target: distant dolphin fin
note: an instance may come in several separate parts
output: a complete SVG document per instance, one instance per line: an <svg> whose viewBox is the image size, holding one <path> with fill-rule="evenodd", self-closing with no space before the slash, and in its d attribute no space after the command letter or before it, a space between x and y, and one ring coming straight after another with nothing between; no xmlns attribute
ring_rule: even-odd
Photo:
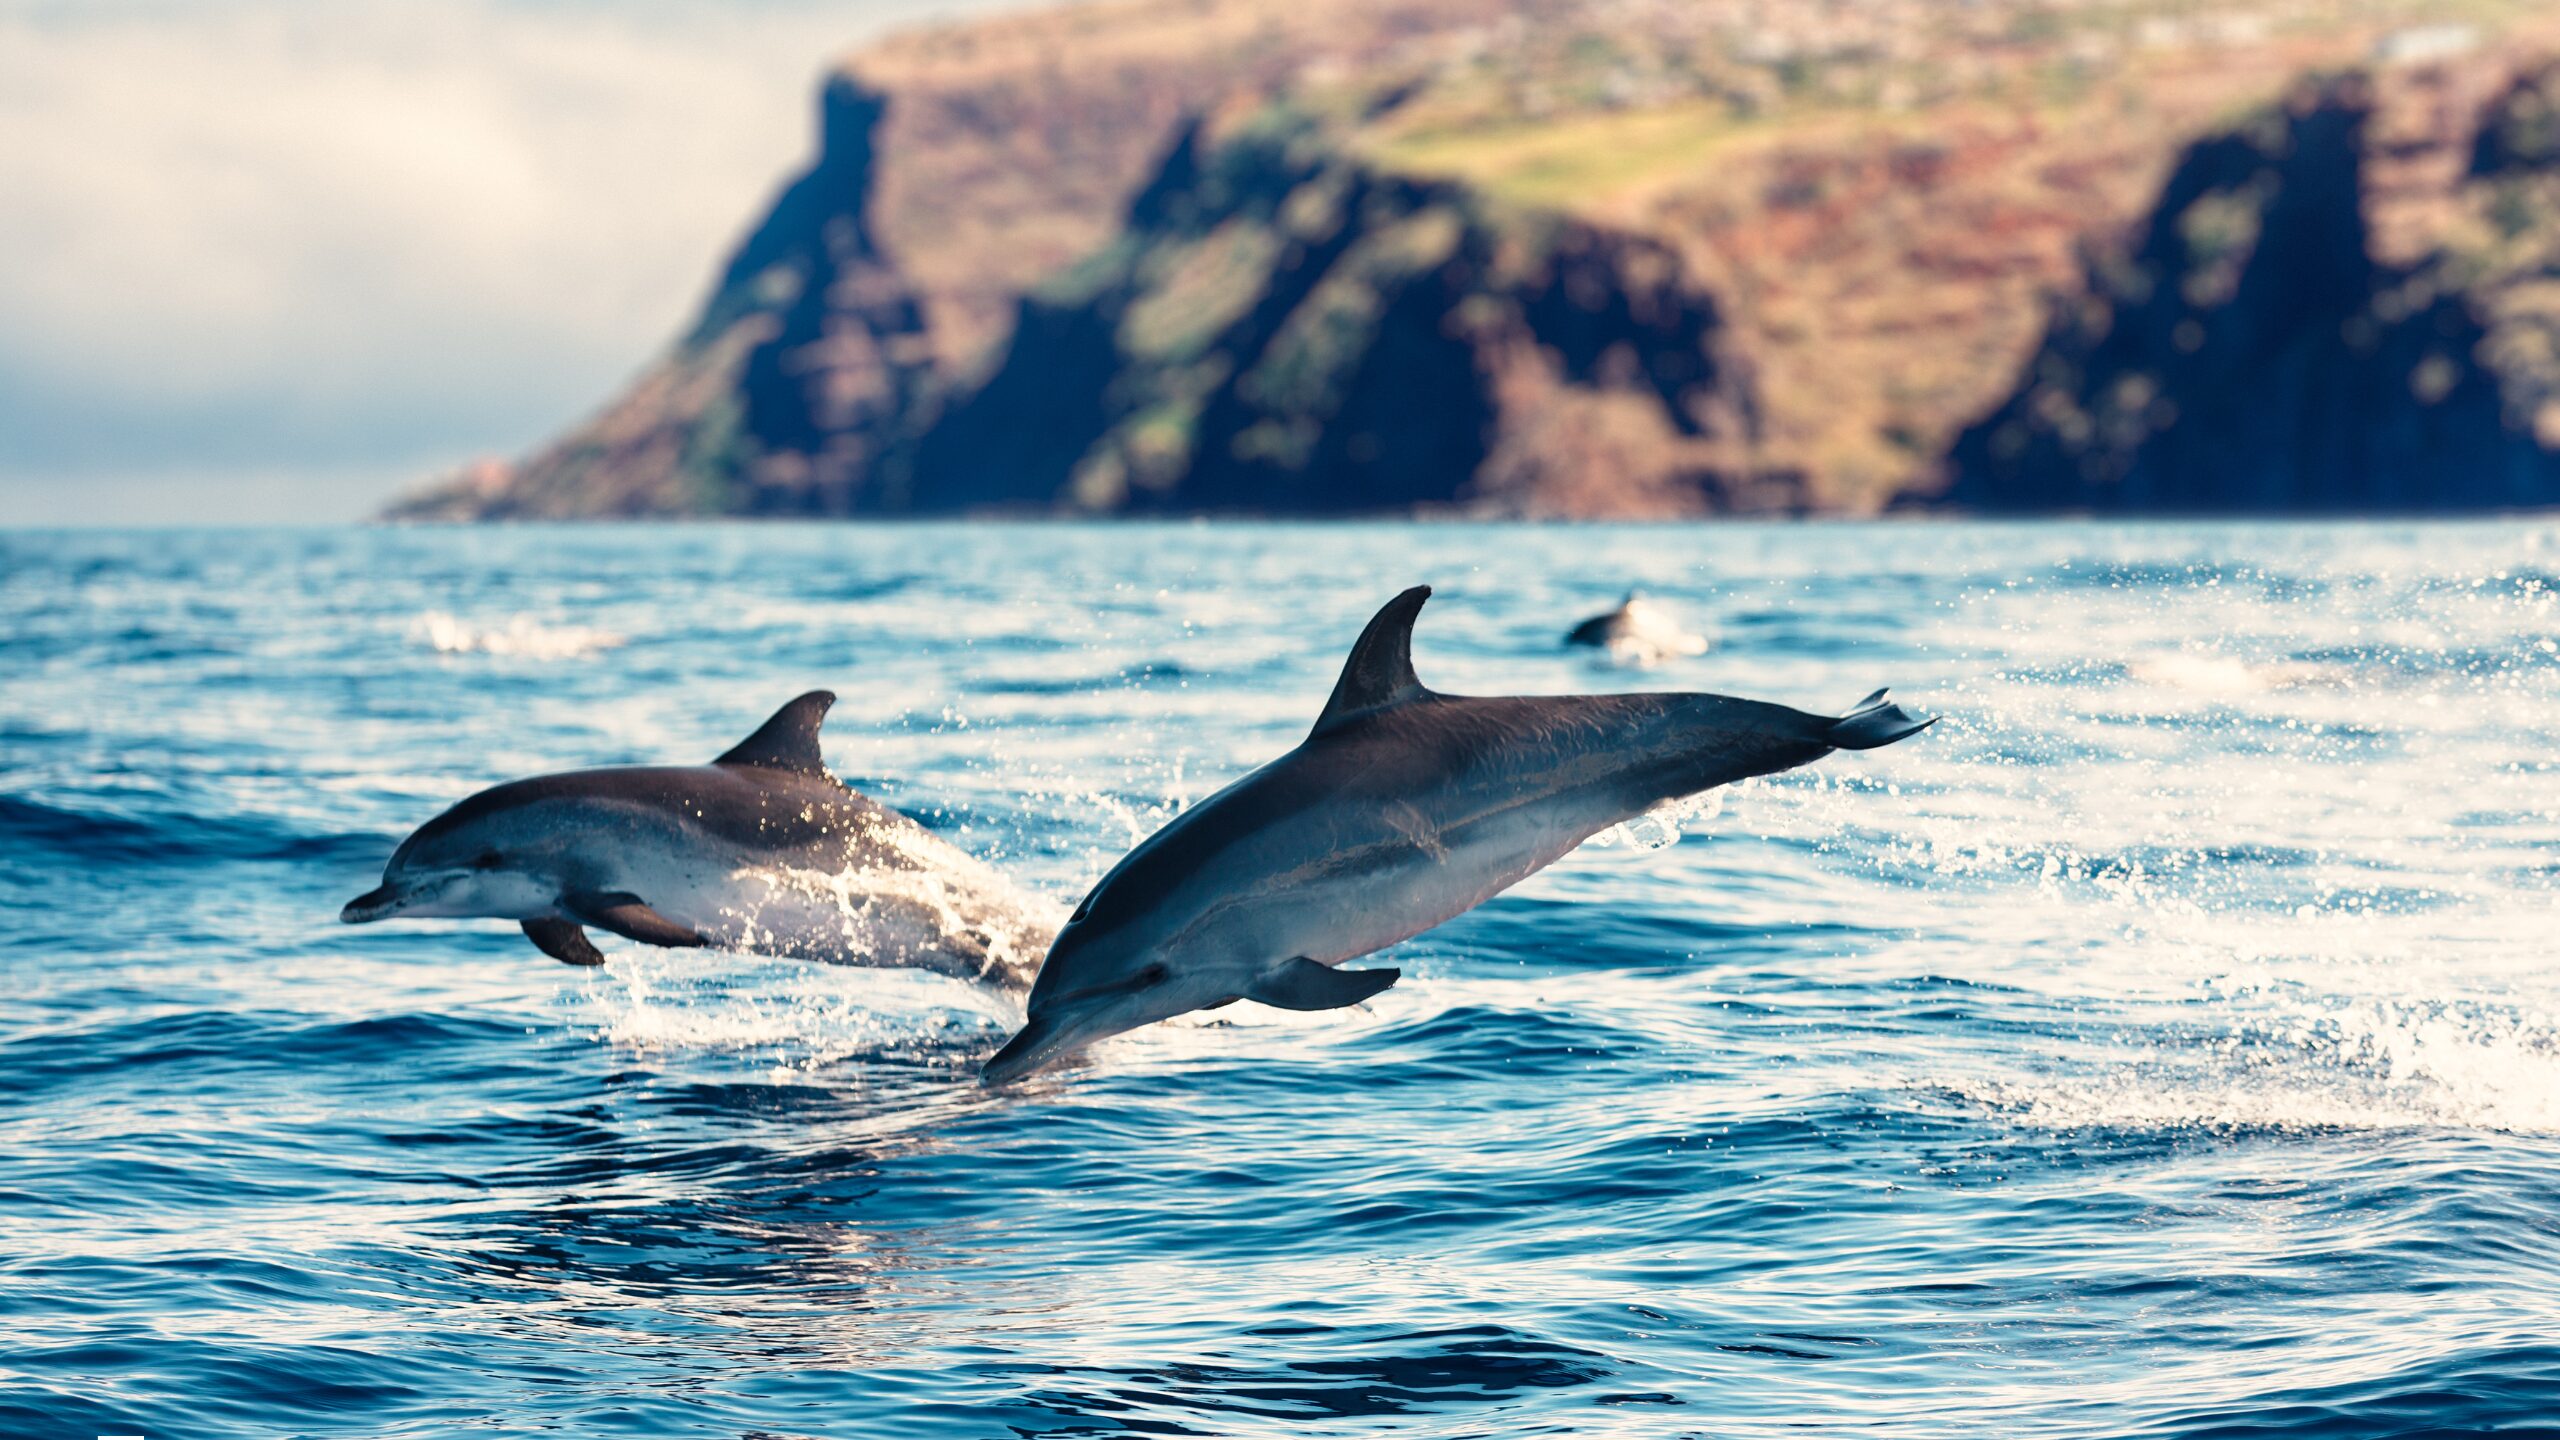
<svg viewBox="0 0 2560 1440"><path fill-rule="evenodd" d="M1876 748L1908 737L1936 723L1937 717L1920 718L1885 700L1886 691L1881 689L1867 697L1848 715L1834 722L1824 734L1822 742L1838 749L1864 750Z"/></svg>
<svg viewBox="0 0 2560 1440"><path fill-rule="evenodd" d="M605 963L605 957L592 943L578 924L561 918L522 921L522 930L543 953L564 963L581 966L597 966Z"/></svg>
<svg viewBox="0 0 2560 1440"><path fill-rule="evenodd" d="M1352 649L1331 696L1309 737L1319 737L1368 712L1428 696L1413 670L1410 653L1412 629L1422 606L1432 592L1428 586L1417 586L1398 595L1374 616Z"/></svg>
<svg viewBox="0 0 2560 1440"><path fill-rule="evenodd" d="M1401 975L1398 969L1340 970L1302 956L1286 961L1256 982L1245 997L1278 1008L1300 1011L1318 1011L1355 1005L1393 985Z"/></svg>
<svg viewBox="0 0 2560 1440"><path fill-rule="evenodd" d="M578 921L636 941L669 948L695 948L709 943L701 934L655 911L637 896L626 892L573 892L562 897L562 908Z"/></svg>
<svg viewBox="0 0 2560 1440"><path fill-rule="evenodd" d="M744 766L824 775L819 742L820 724L836 697L832 692L820 690L803 694L781 708L750 736L714 760L715 765Z"/></svg>

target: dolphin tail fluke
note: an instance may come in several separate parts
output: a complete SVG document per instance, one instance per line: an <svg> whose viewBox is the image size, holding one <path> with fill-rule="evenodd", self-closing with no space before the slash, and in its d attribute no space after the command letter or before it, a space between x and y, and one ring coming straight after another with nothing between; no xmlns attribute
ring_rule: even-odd
<svg viewBox="0 0 2560 1440"><path fill-rule="evenodd" d="M1824 736L1825 743L1839 749L1861 750L1874 749L1903 739L1935 724L1938 717L1919 718L1885 699L1887 691L1880 689L1867 697L1848 715L1834 722Z"/></svg>

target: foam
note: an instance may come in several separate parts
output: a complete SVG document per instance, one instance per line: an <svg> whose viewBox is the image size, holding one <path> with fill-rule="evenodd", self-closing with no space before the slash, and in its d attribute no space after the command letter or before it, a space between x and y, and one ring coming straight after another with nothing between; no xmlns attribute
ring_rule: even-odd
<svg viewBox="0 0 2560 1440"><path fill-rule="evenodd" d="M2155 1041L2132 1053L2100 1056L2095 1070L1957 1079L1944 1087L2034 1128L2241 1131L2377 1130L2443 1128L2535 1135L2560 1134L2560 1027L2549 1014L2479 1004L2396 999L2305 998L2241 1013L2186 1043Z"/></svg>
<svg viewBox="0 0 2560 1440"><path fill-rule="evenodd" d="M625 644L625 637L608 631L570 624L545 624L522 612L511 616L500 626L479 625L438 609L421 613L409 628L412 638L442 654L485 654L509 658L564 659L590 655Z"/></svg>
<svg viewBox="0 0 2560 1440"><path fill-rule="evenodd" d="M994 998L965 983L912 971L829 966L723 954L707 962L702 952L643 950L622 954L564 987L562 1003L573 1022L607 1044L649 1055L704 1051L758 1061L778 1074L807 1072L852 1059L976 1044L1009 1018Z"/></svg>

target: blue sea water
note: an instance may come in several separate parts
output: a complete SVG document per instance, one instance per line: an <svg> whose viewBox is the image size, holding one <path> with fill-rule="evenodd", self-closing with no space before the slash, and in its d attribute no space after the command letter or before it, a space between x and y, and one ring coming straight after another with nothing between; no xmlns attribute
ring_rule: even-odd
<svg viewBox="0 0 2560 1440"><path fill-rule="evenodd" d="M2377 526L761 527L21 533L0 536L0 1436L351 1436L2144 1436L2560 1434L2559 524ZM1452 692L1707 688L1838 710L1880 684L1947 721L1914 740L1731 791L1673 846L1597 845L1393 954L1405 980L1361 1009L1302 1016L1243 1005L1132 1034L1023 1091L983 1092L972 1073L1015 1018L1001 1001L932 977L623 946L601 972L561 967L499 922L338 926L334 915L417 821L494 780L577 765L708 758L804 687L839 691L826 745L836 772L1063 902L1175 811L1299 739L1372 608L1427 580L1420 673ZM1638 583L1714 641L1707 655L1629 672L1565 654L1559 633Z"/></svg>

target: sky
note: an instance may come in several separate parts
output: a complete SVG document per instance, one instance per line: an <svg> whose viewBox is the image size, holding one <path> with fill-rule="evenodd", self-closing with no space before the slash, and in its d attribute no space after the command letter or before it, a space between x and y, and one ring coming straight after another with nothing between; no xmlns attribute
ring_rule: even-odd
<svg viewBox="0 0 2560 1440"><path fill-rule="evenodd" d="M476 457L517 455L596 408L676 332L727 250L810 149L816 79L832 58L885 28L1007 3L991 0L0 0L0 525L355 520L401 490Z"/></svg>

